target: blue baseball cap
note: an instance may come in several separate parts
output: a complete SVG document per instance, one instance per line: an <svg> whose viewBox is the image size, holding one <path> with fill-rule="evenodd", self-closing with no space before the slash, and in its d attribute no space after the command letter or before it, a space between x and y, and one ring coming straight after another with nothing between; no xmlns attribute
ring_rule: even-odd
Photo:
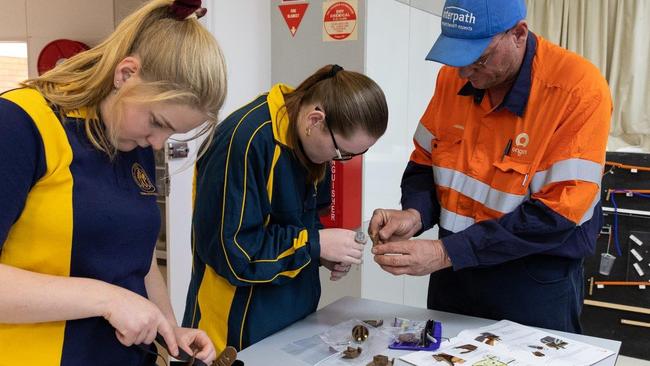
<svg viewBox="0 0 650 366"><path fill-rule="evenodd" d="M439 62L450 66L461 67L469 65L476 61L485 50L495 35L506 31L514 26L521 20L526 18L526 8L524 0L447 0L444 6L441 22L442 32L426 57L427 60Z"/></svg>

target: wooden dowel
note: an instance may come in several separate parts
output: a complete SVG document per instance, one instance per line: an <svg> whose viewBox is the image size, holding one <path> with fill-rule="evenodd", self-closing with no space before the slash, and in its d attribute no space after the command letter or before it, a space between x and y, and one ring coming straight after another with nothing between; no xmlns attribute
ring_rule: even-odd
<svg viewBox="0 0 650 366"><path fill-rule="evenodd" d="M633 165L622 164L622 163L606 161L605 165L607 165L619 168L626 169L636 169L639 171L650 171L650 167L637 166Z"/></svg>
<svg viewBox="0 0 650 366"><path fill-rule="evenodd" d="M636 321L635 320L621 319L621 323L623 324L641 327L650 328L650 323L646 322Z"/></svg>
<svg viewBox="0 0 650 366"><path fill-rule="evenodd" d="M650 282L638 281L597 281L596 280L595 285L616 286L650 286Z"/></svg>
<svg viewBox="0 0 650 366"><path fill-rule="evenodd" d="M606 302L591 300L587 299L583 301L585 305L607 308L624 311L634 312L637 313L650 315L650 308L646 308L626 305Z"/></svg>

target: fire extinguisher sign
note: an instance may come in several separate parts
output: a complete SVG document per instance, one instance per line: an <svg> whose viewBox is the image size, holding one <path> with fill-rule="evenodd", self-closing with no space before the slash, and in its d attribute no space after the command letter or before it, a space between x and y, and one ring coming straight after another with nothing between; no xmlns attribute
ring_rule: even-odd
<svg viewBox="0 0 650 366"><path fill-rule="evenodd" d="M331 180L330 193L330 198L331 200L330 204L329 217L332 223L337 226L340 225L340 222L337 222L337 218L336 211L337 207L338 207L336 199L336 168L337 164L333 161L330 165Z"/></svg>
<svg viewBox="0 0 650 366"><path fill-rule="evenodd" d="M338 162L334 162L330 165L331 181L331 188L330 193L331 205L328 213L323 213L320 219L324 226L328 228L335 227L356 230L361 226L362 166L362 157L358 156L345 163Z"/></svg>
<svg viewBox="0 0 650 366"><path fill-rule="evenodd" d="M357 40L358 0L332 0L323 2L323 41L340 41Z"/></svg>

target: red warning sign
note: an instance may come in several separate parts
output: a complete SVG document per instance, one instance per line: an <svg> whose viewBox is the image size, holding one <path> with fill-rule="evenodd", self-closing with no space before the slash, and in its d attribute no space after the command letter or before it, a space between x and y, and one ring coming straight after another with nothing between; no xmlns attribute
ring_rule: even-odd
<svg viewBox="0 0 650 366"><path fill-rule="evenodd" d="M337 1L324 3L324 36L327 35L330 39L325 38L325 40L356 40L357 10L356 12L357 4L356 0L351 1Z"/></svg>
<svg viewBox="0 0 650 366"><path fill-rule="evenodd" d="M308 3L303 3L299 4L283 4L279 5L279 9L283 16L291 33L292 37L295 35L308 6Z"/></svg>

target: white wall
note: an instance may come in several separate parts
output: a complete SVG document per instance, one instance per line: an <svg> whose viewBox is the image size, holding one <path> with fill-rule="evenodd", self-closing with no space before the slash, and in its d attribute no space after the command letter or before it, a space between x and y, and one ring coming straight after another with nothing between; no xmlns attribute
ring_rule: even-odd
<svg viewBox="0 0 650 366"><path fill-rule="evenodd" d="M0 41L17 41L26 42L27 38L26 2L26 0L0 0L0 21Z"/></svg>
<svg viewBox="0 0 650 366"><path fill-rule="evenodd" d="M113 0L96 0L92 1L84 0L0 0L0 41L18 41L27 42L28 48L28 55L29 77L37 76L36 66L38 55L45 45L55 39L66 38L83 42L91 46L95 45L114 30L113 15Z"/></svg>
<svg viewBox="0 0 650 366"><path fill-rule="evenodd" d="M271 66L270 11L271 7L269 1L251 0L239 0L235 1L225 0L204 0L204 5L209 11L204 18L206 27L214 34L225 54L228 67L228 95L222 113L222 118L251 100L261 93L267 91L271 85Z"/></svg>

